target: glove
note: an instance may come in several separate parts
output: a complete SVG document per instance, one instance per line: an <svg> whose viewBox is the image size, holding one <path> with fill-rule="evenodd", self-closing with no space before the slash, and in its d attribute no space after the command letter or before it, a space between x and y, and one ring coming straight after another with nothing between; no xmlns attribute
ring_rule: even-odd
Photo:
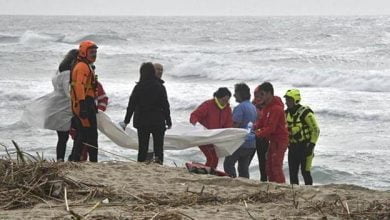
<svg viewBox="0 0 390 220"><path fill-rule="evenodd" d="M313 152L315 145L314 143L308 143L305 150L306 152L306 157L313 155Z"/></svg>
<svg viewBox="0 0 390 220"><path fill-rule="evenodd" d="M80 118L84 119L88 117L88 113L86 105L84 100L82 100L79 102L80 108L80 112L79 114Z"/></svg>
<svg viewBox="0 0 390 220"><path fill-rule="evenodd" d="M119 126L124 130L126 129L127 125L125 122L119 122Z"/></svg>
<svg viewBox="0 0 390 220"><path fill-rule="evenodd" d="M172 123L170 118L169 120L166 121L167 129L170 129L172 127Z"/></svg>

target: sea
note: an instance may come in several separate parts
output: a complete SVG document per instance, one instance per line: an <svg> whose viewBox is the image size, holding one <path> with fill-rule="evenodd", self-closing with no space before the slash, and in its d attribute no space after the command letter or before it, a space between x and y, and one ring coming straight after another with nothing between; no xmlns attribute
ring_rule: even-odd
<svg viewBox="0 0 390 220"><path fill-rule="evenodd" d="M310 106L315 113L321 132L315 151L312 173L315 185L338 183L353 184L373 189L390 190L390 16L334 17L303 16L299 17L121 17L53 16L0 16L0 155L5 155L5 145L12 154L15 150L10 140L17 142L22 150L34 155L38 153L48 160L55 159L56 132L30 127L20 119L24 109L37 98L53 91L51 79L67 51L78 47L79 41L93 40L99 45L96 71L109 97L108 115L118 122L124 119L129 95L139 78L139 67L144 62L157 62L164 65L164 79L170 101L173 123L187 123L192 111L205 100L210 99L218 87L228 87L232 92L235 83L246 82L252 90L264 81L270 81L274 86L276 95L282 97L287 89L296 88L301 90L302 104ZM137 151L119 147L100 133L99 140L99 157L99 161L136 159ZM186 161L206 161L197 147L181 151L165 151L165 166L183 166ZM258 161L255 156L250 166L251 179L259 179ZM284 163L285 174L288 181L287 153ZM73 143L69 140L67 151L68 156ZM233 97L229 102L233 108L236 104ZM222 169L223 158L218 166Z"/></svg>

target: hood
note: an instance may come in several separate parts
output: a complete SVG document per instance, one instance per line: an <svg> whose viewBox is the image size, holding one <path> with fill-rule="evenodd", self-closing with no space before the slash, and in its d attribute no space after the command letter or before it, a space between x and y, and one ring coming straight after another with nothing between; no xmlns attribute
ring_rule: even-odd
<svg viewBox="0 0 390 220"><path fill-rule="evenodd" d="M272 106L282 106L280 107L284 108L284 103L283 103L281 98L277 96L274 96L272 100L267 106L267 107Z"/></svg>

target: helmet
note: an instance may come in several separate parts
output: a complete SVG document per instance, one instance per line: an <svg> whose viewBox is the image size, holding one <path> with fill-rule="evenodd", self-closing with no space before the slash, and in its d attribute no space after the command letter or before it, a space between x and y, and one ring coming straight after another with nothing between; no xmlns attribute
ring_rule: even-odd
<svg viewBox="0 0 390 220"><path fill-rule="evenodd" d="M87 50L90 48L98 48L95 42L88 40L84 41L82 41L79 46L79 56L85 58L87 58Z"/></svg>
<svg viewBox="0 0 390 220"><path fill-rule="evenodd" d="M299 103L301 99L300 92L298 89L289 89L291 90L287 90L286 95L285 93L284 97L289 97L293 99L294 101L294 103Z"/></svg>

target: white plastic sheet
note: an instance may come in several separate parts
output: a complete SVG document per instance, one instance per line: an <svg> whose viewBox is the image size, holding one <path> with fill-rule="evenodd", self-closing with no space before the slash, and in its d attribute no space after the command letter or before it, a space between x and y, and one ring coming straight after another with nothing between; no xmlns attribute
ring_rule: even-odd
<svg viewBox="0 0 390 220"><path fill-rule="evenodd" d="M71 103L69 91L69 79L70 71L65 71L55 75L52 80L54 91L39 98L34 100L26 106L26 108L23 113L22 120L28 124L33 127L55 130L60 131L67 131L70 129L72 114L71 107Z"/></svg>
<svg viewBox="0 0 390 220"><path fill-rule="evenodd" d="M214 144L218 157L224 157L230 155L239 148L240 145L244 142L247 132L245 129L236 128L216 129L208 130L199 126L193 126L189 124L179 124L166 131L164 142L164 150L181 150L201 145ZM98 125L98 129L117 145L125 148L138 149L138 142L137 131L128 127L125 132L120 126L113 122L109 116L100 110L97 116Z"/></svg>

